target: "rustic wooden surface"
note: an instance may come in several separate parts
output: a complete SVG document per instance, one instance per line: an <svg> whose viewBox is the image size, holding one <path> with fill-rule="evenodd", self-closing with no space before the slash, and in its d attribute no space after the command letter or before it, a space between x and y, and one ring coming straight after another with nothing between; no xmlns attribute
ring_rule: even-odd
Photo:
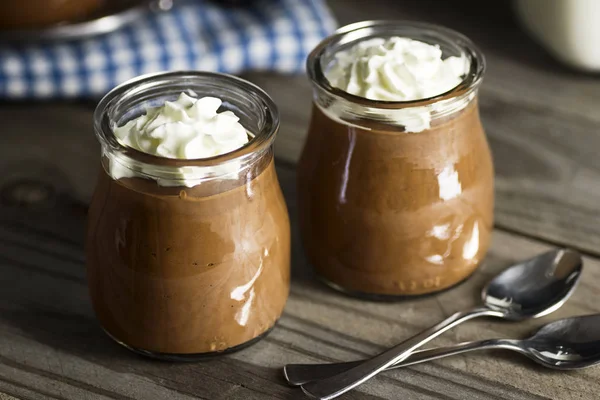
<svg viewBox="0 0 600 400"><path fill-rule="evenodd" d="M436 339L434 346L493 337L522 337L542 324L557 318L600 312L600 160L596 155L600 146L600 81L597 77L577 74L558 65L520 31L503 2L411 0L397 1L373 0L369 2L336 0L331 2L341 23L368 18L406 18L438 22L460 30L472 37L486 52L490 68L481 95L482 114L494 153L497 176L497 223L492 248L482 268L465 284L439 295L395 304L365 302L338 295L316 282L298 244L294 180L294 164L301 148L309 116L310 88L304 77L280 77L267 74L250 74L246 76L268 90L280 105L284 123L277 142L278 171L293 221L293 284L286 311L277 328L266 339L241 353L198 364L174 364L150 361L131 354L110 341L96 324L88 299L82 247L86 210L98 166L98 148L91 130L91 108L89 104L0 104L0 309L0 393L0 399L270 399L304 398L299 391L285 386L280 367L289 362L347 361L371 355L433 324L452 313L476 305L480 288L490 277L510 264L558 245L570 245L586 253L583 282L569 302L550 317L518 324L485 320L469 322ZM567 373L544 370L520 356L502 352L483 352L449 358L386 373L344 397L348 399L597 399L600 395L600 368ZM18 189L11 182L31 182Z"/></svg>

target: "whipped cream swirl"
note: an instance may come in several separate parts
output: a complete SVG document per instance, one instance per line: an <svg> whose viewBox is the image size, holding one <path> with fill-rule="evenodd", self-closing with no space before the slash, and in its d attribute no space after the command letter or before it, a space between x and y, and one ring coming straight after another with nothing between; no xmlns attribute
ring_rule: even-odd
<svg viewBox="0 0 600 400"><path fill-rule="evenodd" d="M214 97L205 97L197 99L182 92L176 101L166 101L162 106L148 109L146 113L128 122L122 126L113 128L114 135L120 143L146 153L166 158L181 159L194 159L207 158L227 153L237 149L249 141L246 129L239 123L239 119L232 111L217 112L223 101ZM210 167L183 167L178 169L174 179L157 179L160 186L195 186L200 178L206 174L235 172L240 163L229 163L225 165ZM124 165L121 160L112 160L111 165L111 175L115 178L138 176L129 166ZM154 176L152 168L149 166L138 172Z"/></svg>
<svg viewBox="0 0 600 400"><path fill-rule="evenodd" d="M432 45L412 39L399 37L377 38L362 41L346 50L338 52L325 70L325 75L331 85L354 95L373 100L390 101L407 101L423 99L442 94L458 86L468 72L469 64L465 58L457 57L442 58L442 51L438 45ZM416 107L393 111L395 119L402 123L408 132L418 132L430 127L431 109L427 107Z"/></svg>
<svg viewBox="0 0 600 400"><path fill-rule="evenodd" d="M213 97L206 97L197 99L182 93L175 102L166 101L162 106L148 109L146 113L128 122L124 126L114 128L114 134L121 143L147 153L167 158L186 159L193 159L206 158L226 153L236 149L248 142L247 132L239 122L239 118L232 111L217 112L222 103L220 99Z"/></svg>

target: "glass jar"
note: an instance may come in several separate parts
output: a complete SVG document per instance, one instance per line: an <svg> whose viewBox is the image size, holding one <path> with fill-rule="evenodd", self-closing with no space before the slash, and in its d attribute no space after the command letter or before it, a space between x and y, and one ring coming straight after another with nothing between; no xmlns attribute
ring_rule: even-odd
<svg viewBox="0 0 600 400"><path fill-rule="evenodd" d="M171 360L192 360L208 355L237 350L263 337L274 325L282 313L289 292L290 232L287 209L275 172L272 144L279 126L278 110L269 96L255 85L228 75L198 72L174 72L144 76L117 87L101 100L94 115L96 135L101 145L102 167L90 208L86 246L88 281L94 310L104 330L119 343L141 354ZM196 97L213 96L223 100L222 110L232 110L249 133L249 143L229 153L209 158L192 160L170 159L144 153L120 144L114 136L113 129L142 114L147 109L176 99L183 91Z"/></svg>
<svg viewBox="0 0 600 400"><path fill-rule="evenodd" d="M314 91L313 113L308 135L298 168L298 189L301 232L306 254L322 279L332 287L353 295L385 299L436 292L453 286L467 278L481 262L487 250L493 225L493 165L487 141L480 120L476 94L484 75L485 65L483 56L470 40L457 32L430 24L398 21L369 21L348 25L320 43L309 56L307 67ZM324 72L336 53L363 40L395 36L405 37L440 46L444 58L455 55L467 63L469 72L458 86L443 94L422 100L399 102L377 101L355 96L330 85ZM419 126L424 114L430 120L428 128L412 133L407 127Z"/></svg>

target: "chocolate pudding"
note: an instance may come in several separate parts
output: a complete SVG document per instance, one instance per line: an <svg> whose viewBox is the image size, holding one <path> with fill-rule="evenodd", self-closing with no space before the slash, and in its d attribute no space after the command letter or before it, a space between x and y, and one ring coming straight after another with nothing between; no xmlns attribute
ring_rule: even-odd
<svg viewBox="0 0 600 400"><path fill-rule="evenodd" d="M279 187L272 159L257 177L247 176L249 182L223 192L222 183L196 188L161 188L151 181L138 178L125 178L115 181L105 171L101 172L89 215L88 243L94 243L87 251L89 285L95 311L105 330L117 340L134 348L159 353L204 353L222 351L238 346L262 335L273 327L283 310L288 295L290 244L287 210Z"/></svg>
<svg viewBox="0 0 600 400"><path fill-rule="evenodd" d="M315 92L312 119L298 169L298 194L302 240L309 260L321 278L332 287L349 294L382 299L430 293L448 288L467 278L479 265L488 250L493 223L494 187L491 155L478 113L477 92L485 66L482 56L467 38L453 31L426 24L400 22L372 21L347 26L320 44L309 56L308 68Z"/></svg>
<svg viewBox="0 0 600 400"><path fill-rule="evenodd" d="M458 115L423 132L412 134L381 130L381 125L367 130L334 121L315 105L307 140L298 171L300 215L300 223L306 252L321 277L347 291L386 295L415 295L441 290L457 284L469 276L483 259L488 247L493 224L493 169L487 143L479 119L477 106L474 102Z"/></svg>
<svg viewBox="0 0 600 400"><path fill-rule="evenodd" d="M252 84L228 75L198 72L173 72L147 76L124 84L110 92L99 104L95 116L96 133L102 147L102 167L90 208L86 245L88 280L93 308L104 330L119 343L142 354L169 360L191 360L240 349L263 336L273 327L283 311L289 291L290 231L287 209L275 172L272 144L278 128L277 110L268 95Z"/></svg>

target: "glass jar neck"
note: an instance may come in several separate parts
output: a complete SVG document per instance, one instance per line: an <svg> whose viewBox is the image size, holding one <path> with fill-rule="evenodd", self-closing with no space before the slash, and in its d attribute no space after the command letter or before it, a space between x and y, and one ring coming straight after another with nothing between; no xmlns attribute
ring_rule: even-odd
<svg viewBox="0 0 600 400"><path fill-rule="evenodd" d="M279 126L279 117L276 105L263 90L244 80L229 75L207 72L185 71L146 75L125 83L109 92L100 102L94 114L95 133L101 145L104 167L113 178L126 177L137 177L155 180L161 186L192 186L216 179L236 179L246 171L266 157L272 157L271 147ZM167 101L174 101L182 92L197 98L208 96L216 97L222 100L221 111L230 110L238 117L240 122L248 132L249 140L247 144L231 152L213 157L200 159L172 159L145 153L120 143L115 136L114 129L143 114L150 108L163 105Z"/></svg>
<svg viewBox="0 0 600 400"><path fill-rule="evenodd" d="M341 28L333 35L321 42L310 54L307 61L307 70L313 86L315 104L328 116L344 123L367 129L370 122L379 122L399 131L408 131L422 123L425 115L429 123L434 124L438 121L449 118L453 114L463 109L475 99L485 71L485 60L483 55L471 41L460 33L436 25L406 21L367 21L349 25ZM355 45L362 41L377 38L388 38L396 36L415 40L438 46L442 51L442 57L460 57L468 66L468 71L459 85L444 93L424 99L405 101L385 101L373 100L354 95L332 86L326 77L325 72L337 53Z"/></svg>

